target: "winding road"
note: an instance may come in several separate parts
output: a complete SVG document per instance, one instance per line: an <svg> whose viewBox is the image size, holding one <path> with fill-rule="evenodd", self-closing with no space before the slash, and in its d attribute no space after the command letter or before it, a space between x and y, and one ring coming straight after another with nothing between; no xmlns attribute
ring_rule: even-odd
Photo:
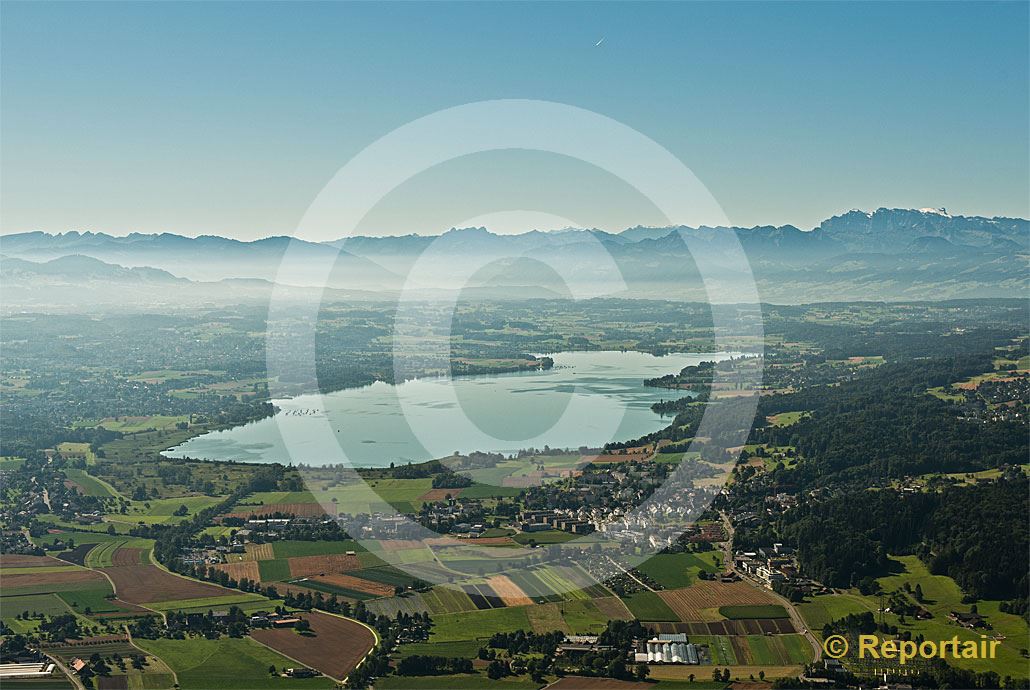
<svg viewBox="0 0 1030 690"><path fill-rule="evenodd" d="M809 629L796 606L785 597L766 587L761 583L746 573L736 571L733 565L732 550L732 542L734 531L730 520L724 511L719 511L727 537L723 547L727 569L737 574L745 582L767 593L779 602L787 612L790 619L797 630L802 633L812 647L814 654L814 661L820 661L823 652L822 645Z"/></svg>

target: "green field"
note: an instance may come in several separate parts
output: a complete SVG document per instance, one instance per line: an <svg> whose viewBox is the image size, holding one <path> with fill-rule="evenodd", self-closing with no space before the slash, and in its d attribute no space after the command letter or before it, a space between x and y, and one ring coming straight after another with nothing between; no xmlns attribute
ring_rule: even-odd
<svg viewBox="0 0 1030 690"><path fill-rule="evenodd" d="M258 561L259 574L262 582L269 582L282 581L290 578L291 574L290 571L289 562L285 559L268 560Z"/></svg>
<svg viewBox="0 0 1030 690"><path fill-rule="evenodd" d="M172 524L184 521L201 510L219 503L223 498L216 496L198 496L182 496L170 498L153 499L146 501L130 501L127 513L111 513L106 516L107 521L134 524L141 522L148 524ZM188 512L181 517L173 514L185 506Z"/></svg>
<svg viewBox="0 0 1030 690"><path fill-rule="evenodd" d="M260 595L244 593L240 593L221 596L192 599L183 599L149 603L145 606L160 611L180 610L187 611L195 609L204 611L221 607L226 608L231 605L242 605L248 603L263 603L269 601Z"/></svg>
<svg viewBox="0 0 1030 690"><path fill-rule="evenodd" d="M62 591L57 595L76 612L84 615L88 607L93 614L104 613L130 612L126 608L109 598L113 594L112 589L105 583L99 586L95 583L92 588L79 591Z"/></svg>
<svg viewBox="0 0 1030 690"><path fill-rule="evenodd" d="M22 466L25 462L25 458L10 456L0 456L0 470L8 471L12 471Z"/></svg>
<svg viewBox="0 0 1030 690"><path fill-rule="evenodd" d="M857 614L870 611L875 613L878 607L874 598L862 596L856 593L844 593L838 594L810 597L806 602L795 605L809 628L815 635L820 635L824 625L838 619L845 617L850 614Z"/></svg>
<svg viewBox="0 0 1030 690"><path fill-rule="evenodd" d="M131 538L122 538L104 542L95 547L86 555L85 566L89 568L112 567L114 552L121 548L145 549L142 553L140 562L143 563L147 553L152 544L150 540Z"/></svg>
<svg viewBox="0 0 1030 690"><path fill-rule="evenodd" d="M805 411L791 411L777 414L767 418L770 424L777 427L785 427L790 426L796 423L801 419L809 415L809 412Z"/></svg>
<svg viewBox="0 0 1030 690"><path fill-rule="evenodd" d="M13 620L15 616L27 611L31 614L40 613L51 616L70 612L66 603L55 594L42 594L0 597L0 614L5 622Z"/></svg>
<svg viewBox="0 0 1030 690"><path fill-rule="evenodd" d="M495 633L530 629L530 624L524 607L511 607L506 608L471 611L454 614L442 614L433 616L434 625L430 642L449 642L491 637Z"/></svg>
<svg viewBox="0 0 1030 690"><path fill-rule="evenodd" d="M414 655L430 655L450 657L476 658L478 650L484 645L480 640L463 640L451 642L431 642L399 645L395 654L395 658L403 658Z"/></svg>
<svg viewBox="0 0 1030 690"><path fill-rule="evenodd" d="M700 458L700 453L696 451L686 451L675 453L658 453L653 457L655 463L670 464L678 464L685 460L696 460Z"/></svg>
<svg viewBox="0 0 1030 690"><path fill-rule="evenodd" d="M378 566L380 567L367 568L351 573L353 576L374 582L395 586L399 586L408 587L414 585L416 578L396 568L389 566Z"/></svg>
<svg viewBox="0 0 1030 690"><path fill-rule="evenodd" d="M730 666L737 665L738 661L729 637L716 635L717 636L691 635L690 640L696 644L708 646L711 660L713 666ZM699 673L698 678L704 678L704 675ZM711 677L709 672L708 679Z"/></svg>
<svg viewBox="0 0 1030 690"><path fill-rule="evenodd" d="M459 590L443 586L439 586L422 595L424 601L434 616L438 614L455 613L475 610L475 606L467 594Z"/></svg>
<svg viewBox="0 0 1030 690"><path fill-rule="evenodd" d="M639 620L650 621L678 621L679 617L674 613L656 593L647 591L634 594L622 598L632 614Z"/></svg>
<svg viewBox="0 0 1030 690"><path fill-rule="evenodd" d="M86 471L80 469L66 468L64 471L67 478L80 486L85 495L106 498L112 497L116 498L120 495L105 483L88 474Z"/></svg>
<svg viewBox="0 0 1030 690"><path fill-rule="evenodd" d="M146 654L145 665L142 670L137 670L127 663L123 671L114 663L109 663L111 670L111 679L119 679L128 690L169 690L174 687L175 680L171 670L162 660L150 654ZM124 658L140 653L139 649L126 641L114 641L74 645L61 645L52 648L52 652L66 664L78 657L87 658L95 654L108 659L118 655Z"/></svg>
<svg viewBox="0 0 1030 690"><path fill-rule="evenodd" d="M509 573L513 580L531 597L544 599L548 601L571 600L584 600L596 597L609 596L609 592L599 585L594 584L588 575L577 567L547 565L523 571Z"/></svg>
<svg viewBox="0 0 1030 690"><path fill-rule="evenodd" d="M474 483L472 486L462 489L461 496L465 498L488 498L511 497L516 496L523 490L516 487L502 487L478 483Z"/></svg>
<svg viewBox="0 0 1030 690"><path fill-rule="evenodd" d="M600 634L606 627L609 618L599 610L592 600L581 600L565 601L557 604L564 620L569 629L575 634Z"/></svg>
<svg viewBox="0 0 1030 690"><path fill-rule="evenodd" d="M562 543L573 540L582 535L578 535L559 530L545 530L536 532L523 532L516 534L512 539L519 544L547 544Z"/></svg>
<svg viewBox="0 0 1030 690"><path fill-rule="evenodd" d="M718 572L714 562L719 552L712 551L701 554L684 553L666 554L657 554L638 566L637 569L668 589L687 587L695 581L700 571Z"/></svg>
<svg viewBox="0 0 1030 690"><path fill-rule="evenodd" d="M577 452L573 454L528 456L500 461L491 467L477 468L461 472L477 482L495 489L502 488L503 480L507 478L525 477L541 468L554 475L553 479L549 477L544 477L542 482L552 481L558 478L558 472L574 469L583 464L581 457ZM462 496L469 496L464 490Z"/></svg>
<svg viewBox="0 0 1030 690"><path fill-rule="evenodd" d="M719 613L726 618L731 619L755 619L778 618L787 618L788 615L783 606L774 604L768 605L748 605L724 606L719 608Z"/></svg>
<svg viewBox="0 0 1030 690"><path fill-rule="evenodd" d="M769 636L757 636L753 635L745 637L751 656L751 663L758 665L783 666L808 663L813 655L811 646L799 635Z"/></svg>
<svg viewBox="0 0 1030 690"><path fill-rule="evenodd" d="M191 637L184 640L157 639L153 640L136 640L139 646L163 660L177 675L181 686L185 688L203 688L207 690L249 690L285 688L336 688L335 682L325 678L297 679L273 676L268 673L268 667L296 667L296 663L247 638L223 638L212 640L196 637Z"/></svg>
<svg viewBox="0 0 1030 690"><path fill-rule="evenodd" d="M397 617L398 613L412 614L425 612L430 614L431 610L425 601L422 594L409 592L402 595L378 599L366 602L368 610L379 615L386 615L392 619Z"/></svg>
<svg viewBox="0 0 1030 690"><path fill-rule="evenodd" d="M84 581L60 584L33 584L15 587L7 586L3 588L3 597L37 594L47 594L56 593L61 596L67 593L74 593L85 591L100 589L106 587L106 583L99 581ZM106 591L110 592L109 587Z"/></svg>
<svg viewBox="0 0 1030 690"><path fill-rule="evenodd" d="M888 625L896 625L900 631L909 631L914 636L921 635L928 640L943 640L958 636L960 640L979 641L981 631L967 630L947 620L949 611L970 611L970 605L961 603L962 593L956 583L949 577L931 575L924 564L915 556L893 556L900 566L900 573L877 579L885 592L897 591L907 582L913 590L918 583L924 594L924 606L934 617L927 620L916 620L908 616L903 624L894 613L884 614ZM977 602L978 612L987 618L993 629L990 634L1002 634L1005 638L998 647L996 659L986 664L978 660L948 659L952 665L977 671L994 670L1002 676L1027 677L1027 660L1021 656L1020 649L1026 647L1030 634L1026 621L1019 616L1000 612L998 601L981 601ZM877 596L861 596L855 589L847 593L819 596L799 605L799 611L814 634L820 637L823 624L851 613L867 611L876 612L878 608Z"/></svg>

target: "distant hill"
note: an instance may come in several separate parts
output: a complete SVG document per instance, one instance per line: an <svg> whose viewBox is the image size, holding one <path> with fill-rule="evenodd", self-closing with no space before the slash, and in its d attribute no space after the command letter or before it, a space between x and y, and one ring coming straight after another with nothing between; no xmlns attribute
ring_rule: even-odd
<svg viewBox="0 0 1030 690"><path fill-rule="evenodd" d="M1027 260L1030 256L1030 222L1024 219L953 216L942 209L880 209L874 212L851 211L828 219L807 232L793 226L740 228L634 227L619 233L574 229L549 232L531 231L517 235L496 235L483 228L453 229L439 236L352 237L325 244L277 237L248 242L214 236L190 238L172 234L132 234L122 237L90 232L43 233L33 232L0 237L2 286L31 290L24 280L30 272L39 276L35 289L79 283L148 286L204 282L212 300L266 295L273 281L300 289L324 286L350 294L388 298L401 289L419 261L415 287L431 298L460 288L483 299L569 295L570 288L551 266L576 285L604 294L617 287L623 296L704 300L707 296L683 237L715 258L724 254L726 240L735 235L746 253L762 300L777 303L870 299L878 300L1024 296L1028 286ZM741 298L734 288L746 281L724 268L713 300L728 302ZM456 267L474 262L486 266L467 284L455 282ZM282 266L288 246L291 263ZM326 267L324 276L313 267Z"/></svg>

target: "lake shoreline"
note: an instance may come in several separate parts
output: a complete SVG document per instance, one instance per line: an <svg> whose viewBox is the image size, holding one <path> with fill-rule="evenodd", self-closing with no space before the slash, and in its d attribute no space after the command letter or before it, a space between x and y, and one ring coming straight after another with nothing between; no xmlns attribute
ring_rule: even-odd
<svg viewBox="0 0 1030 690"><path fill-rule="evenodd" d="M379 469L394 464L421 463L463 452L495 452L509 454L536 447L566 448L599 447L611 441L632 438L664 428L668 421L649 408L669 392L644 386L644 380L659 374L675 373L700 361L720 361L742 355L734 352L669 353L659 356L632 350L620 351L569 351L535 356L553 358L553 368L458 377L443 376L414 379L398 384L379 382L326 394L312 393L270 401L277 409L275 415L222 430L206 432L160 452L169 459L322 467L340 465L357 469ZM560 418L564 424L551 423Z"/></svg>

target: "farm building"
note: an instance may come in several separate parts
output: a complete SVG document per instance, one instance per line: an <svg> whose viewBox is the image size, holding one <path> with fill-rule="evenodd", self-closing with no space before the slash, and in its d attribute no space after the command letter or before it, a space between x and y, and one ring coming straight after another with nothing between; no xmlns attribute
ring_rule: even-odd
<svg viewBox="0 0 1030 690"><path fill-rule="evenodd" d="M985 619L980 615L976 613L971 613L951 611L948 616L949 619L964 627L971 629L987 627Z"/></svg>
<svg viewBox="0 0 1030 690"><path fill-rule="evenodd" d="M53 673L55 666L52 662L46 661L41 662L21 663L6 663L0 664L0 680L6 680L50 677Z"/></svg>
<svg viewBox="0 0 1030 690"><path fill-rule="evenodd" d="M282 617L271 620L271 622L274 627L293 627L302 620L297 617Z"/></svg>
<svg viewBox="0 0 1030 690"><path fill-rule="evenodd" d="M610 651L614 648L609 645L602 645L598 643L599 639L597 636L579 635L567 635L563 643L558 646L557 650L557 654L572 657L588 653L605 652Z"/></svg>

